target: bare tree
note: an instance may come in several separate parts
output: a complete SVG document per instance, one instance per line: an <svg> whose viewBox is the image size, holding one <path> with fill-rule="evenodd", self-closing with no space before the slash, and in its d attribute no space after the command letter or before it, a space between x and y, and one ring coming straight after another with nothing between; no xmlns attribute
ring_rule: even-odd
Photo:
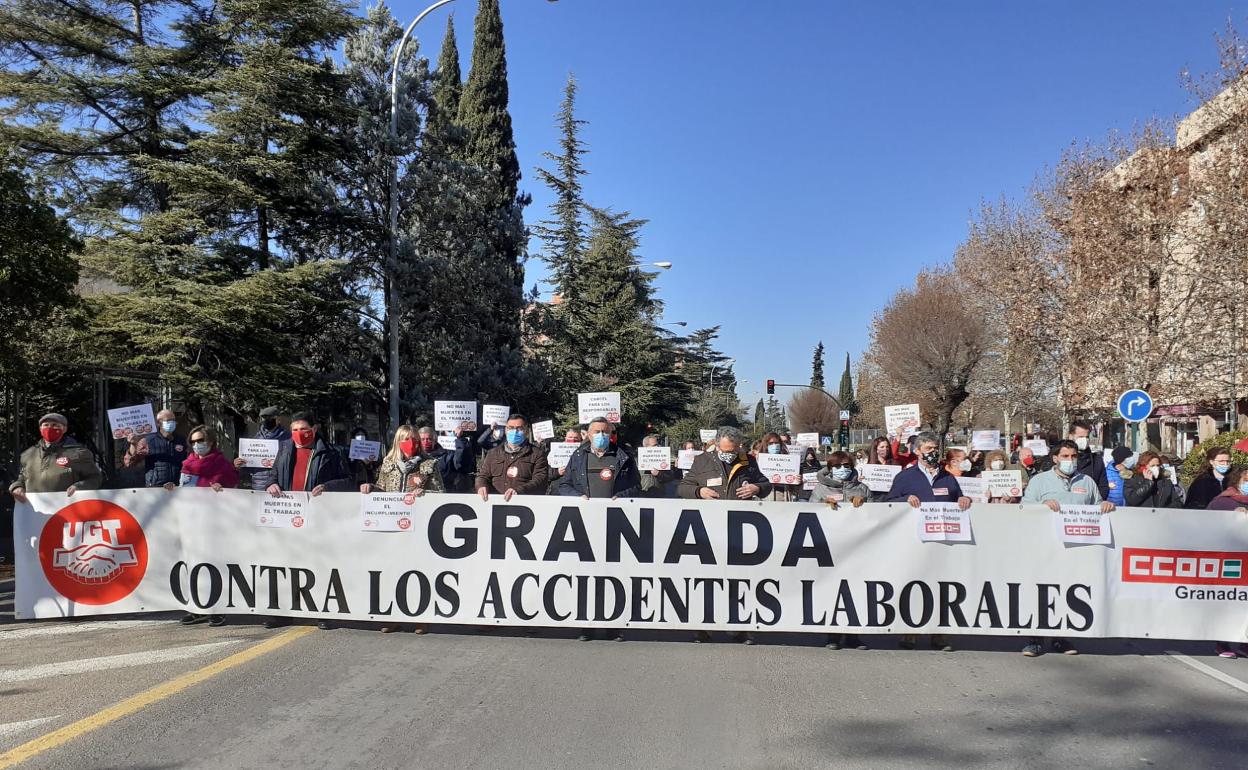
<svg viewBox="0 0 1248 770"><path fill-rule="evenodd" d="M796 432L816 432L822 435L835 435L839 429L839 413L842 405L828 395L818 390L810 389L802 389L792 396L788 404L788 414L791 425Z"/></svg>
<svg viewBox="0 0 1248 770"><path fill-rule="evenodd" d="M933 427L942 434L948 431L954 411L967 399L972 378L988 347L989 334L981 322L966 310L969 300L967 291L957 276L948 268L920 272L913 289L900 290L872 324L871 354L881 371L890 379L927 396Z"/></svg>

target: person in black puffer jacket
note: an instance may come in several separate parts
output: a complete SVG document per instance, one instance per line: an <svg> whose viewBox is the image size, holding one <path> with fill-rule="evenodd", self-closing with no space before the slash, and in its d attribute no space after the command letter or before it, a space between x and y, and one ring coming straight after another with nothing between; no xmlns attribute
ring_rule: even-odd
<svg viewBox="0 0 1248 770"><path fill-rule="evenodd" d="M1160 456L1152 451L1141 453L1137 466L1137 472L1125 481L1124 490L1125 503L1129 507L1156 508L1182 508L1182 503L1172 482L1162 474Z"/></svg>

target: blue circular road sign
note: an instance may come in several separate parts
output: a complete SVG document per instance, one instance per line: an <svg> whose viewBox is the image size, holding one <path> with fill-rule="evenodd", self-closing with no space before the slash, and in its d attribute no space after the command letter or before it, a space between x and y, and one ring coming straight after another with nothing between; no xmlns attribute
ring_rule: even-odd
<svg viewBox="0 0 1248 770"><path fill-rule="evenodd" d="M1117 409L1127 422L1141 422L1147 419L1153 411L1154 406L1152 398L1146 391L1139 389L1131 389L1121 394L1117 402Z"/></svg>

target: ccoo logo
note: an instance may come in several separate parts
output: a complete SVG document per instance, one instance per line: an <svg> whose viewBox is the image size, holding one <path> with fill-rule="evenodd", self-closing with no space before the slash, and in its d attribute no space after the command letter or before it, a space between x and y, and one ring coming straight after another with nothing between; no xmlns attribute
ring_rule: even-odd
<svg viewBox="0 0 1248 770"><path fill-rule="evenodd" d="M114 503L98 500L85 500L65 507L50 518L41 531L38 547L40 563L48 583L62 596L74 602L91 605L111 604L129 596L142 580L148 564L147 542L141 527L130 513Z"/></svg>

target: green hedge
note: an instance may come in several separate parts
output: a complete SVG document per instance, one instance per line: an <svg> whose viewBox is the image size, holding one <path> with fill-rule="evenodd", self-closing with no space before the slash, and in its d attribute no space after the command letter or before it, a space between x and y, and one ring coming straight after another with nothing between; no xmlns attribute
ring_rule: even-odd
<svg viewBox="0 0 1248 770"><path fill-rule="evenodd" d="M1248 436L1248 432L1230 432L1220 434L1203 442L1189 454L1181 469L1181 476L1185 485L1189 486L1204 462L1208 448L1215 447L1230 449L1234 445ZM1248 453L1231 449L1232 463L1236 465L1243 465L1248 464Z"/></svg>

